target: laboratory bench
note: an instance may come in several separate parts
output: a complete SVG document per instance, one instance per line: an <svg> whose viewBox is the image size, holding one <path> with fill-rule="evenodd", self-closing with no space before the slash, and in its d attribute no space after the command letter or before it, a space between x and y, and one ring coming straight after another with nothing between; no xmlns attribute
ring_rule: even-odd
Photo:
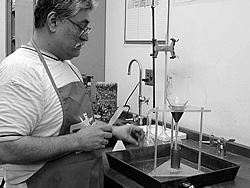
<svg viewBox="0 0 250 188"><path fill-rule="evenodd" d="M223 158L228 161L236 164L240 166L239 170L234 180L213 185L208 186L205 188L246 188L250 187L250 148L241 145L236 143L227 143L228 146L226 154ZM143 186L134 181L122 174L109 167L108 161L105 167L105 188L113 187L120 188L142 188ZM181 131L188 133L187 134L187 139L182 140L182 145L187 146L194 148L198 150L199 146L198 137L198 133L181 127ZM202 151L218 157L222 158L219 153L217 147L211 146L207 144L202 144ZM133 148L138 146L125 145L127 149ZM111 147L106 148L106 152L110 152L113 148ZM204 138L206 141L209 137L205 134Z"/></svg>

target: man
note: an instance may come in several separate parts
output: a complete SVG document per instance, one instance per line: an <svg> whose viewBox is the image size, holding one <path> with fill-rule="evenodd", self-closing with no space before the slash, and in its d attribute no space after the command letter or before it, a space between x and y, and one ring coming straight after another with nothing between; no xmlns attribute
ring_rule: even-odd
<svg viewBox="0 0 250 188"><path fill-rule="evenodd" d="M54 187L89 187L94 188L103 187L103 169L101 149L105 148L109 139L113 136L134 144L139 144L131 135L132 132L142 130L135 126L128 126L114 127L94 120L90 99L85 88L79 71L69 60L80 55L81 48L88 39L88 33L92 30L88 27L89 21L89 13L94 7L94 0L38 0L34 11L35 29L31 41L17 50L3 61L0 65L0 164L3 164L5 187Z"/></svg>

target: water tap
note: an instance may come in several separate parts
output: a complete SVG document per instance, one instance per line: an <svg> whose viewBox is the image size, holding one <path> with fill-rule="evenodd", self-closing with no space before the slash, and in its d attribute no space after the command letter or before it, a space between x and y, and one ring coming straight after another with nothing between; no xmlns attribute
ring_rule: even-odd
<svg viewBox="0 0 250 188"><path fill-rule="evenodd" d="M217 150L221 157L227 156L226 155L226 140L223 138L219 138L217 141Z"/></svg>
<svg viewBox="0 0 250 188"><path fill-rule="evenodd" d="M133 59L129 62L128 71L128 75L132 74L131 73L131 67L134 62L136 62L139 68L139 75L138 73L139 79L138 77L139 81L139 86L138 103L138 121L139 125L142 125L142 104L144 103L148 104L149 100L149 98L147 99L146 97L142 96L142 66L139 60L135 59Z"/></svg>
<svg viewBox="0 0 250 188"><path fill-rule="evenodd" d="M227 143L229 142L233 142L236 140L234 139L229 139L227 140L222 137L218 138L217 138L213 135L211 135L209 139L209 144L211 147L216 146L217 146L217 150L218 154L220 154L221 157L225 157L226 156L227 148Z"/></svg>

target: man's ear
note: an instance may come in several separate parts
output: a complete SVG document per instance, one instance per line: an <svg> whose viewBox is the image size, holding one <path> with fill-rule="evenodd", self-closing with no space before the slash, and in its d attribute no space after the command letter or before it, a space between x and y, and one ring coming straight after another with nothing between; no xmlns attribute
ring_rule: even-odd
<svg viewBox="0 0 250 188"><path fill-rule="evenodd" d="M49 13L47 17L47 21L48 27L51 32L55 32L56 31L57 21L57 17L56 13L52 11L52 12Z"/></svg>

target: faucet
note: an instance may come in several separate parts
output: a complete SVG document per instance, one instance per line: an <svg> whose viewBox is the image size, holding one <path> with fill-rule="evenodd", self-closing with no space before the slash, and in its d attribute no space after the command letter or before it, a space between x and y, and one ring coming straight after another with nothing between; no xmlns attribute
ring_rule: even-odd
<svg viewBox="0 0 250 188"><path fill-rule="evenodd" d="M138 117L139 121L139 125L142 125L142 103L144 102L148 102L146 98L142 96L142 66L139 60L135 59L133 59L129 62L128 71L128 75L131 75L131 67L134 62L136 62L139 68L139 93L138 100L139 110Z"/></svg>
<svg viewBox="0 0 250 188"><path fill-rule="evenodd" d="M218 139L217 142L217 151L220 155L222 158L226 156L226 150L227 152L226 147L227 141L222 137Z"/></svg>
<svg viewBox="0 0 250 188"><path fill-rule="evenodd" d="M234 139L229 139L227 140L224 138L223 137L217 138L213 135L212 134L209 138L209 141L208 142L211 147L212 147L217 145L217 149L218 155L219 153L221 157L224 158L226 156L227 148L227 143L229 142L233 142L236 140ZM203 142L206 143L207 143L207 141Z"/></svg>

